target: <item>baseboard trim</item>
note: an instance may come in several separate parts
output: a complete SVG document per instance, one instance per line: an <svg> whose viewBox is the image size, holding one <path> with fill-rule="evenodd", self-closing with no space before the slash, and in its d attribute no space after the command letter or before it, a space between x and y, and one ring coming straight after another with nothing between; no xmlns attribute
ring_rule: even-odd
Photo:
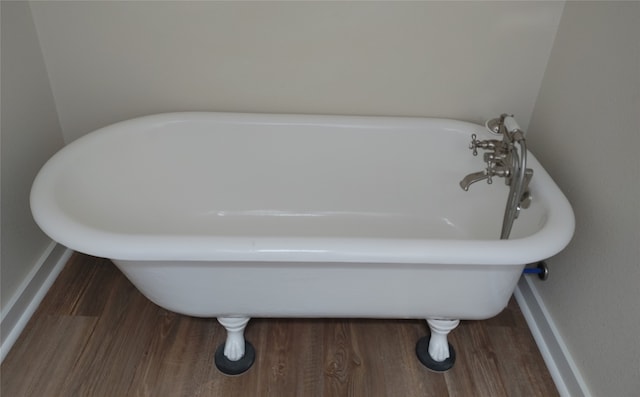
<svg viewBox="0 0 640 397"><path fill-rule="evenodd" d="M31 317L73 252L73 251L59 244L52 242L43 253L37 263L21 285L17 292L7 305L1 316L0 325L0 363L2 362L23 330Z"/></svg>
<svg viewBox="0 0 640 397"><path fill-rule="evenodd" d="M590 397L591 394L567 348L536 287L531 277L523 276L519 282L514 294L529 327L558 390L562 397Z"/></svg>

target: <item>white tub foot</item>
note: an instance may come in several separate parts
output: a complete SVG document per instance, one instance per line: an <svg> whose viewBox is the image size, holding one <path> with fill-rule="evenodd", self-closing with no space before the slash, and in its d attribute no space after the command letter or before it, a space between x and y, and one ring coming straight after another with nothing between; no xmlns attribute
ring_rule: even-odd
<svg viewBox="0 0 640 397"><path fill-rule="evenodd" d="M255 350L253 346L244 339L244 331L250 319L249 317L218 317L217 320L227 330L227 335L225 343L219 346L215 354L215 363L217 368L222 372L228 375L238 375L246 371L251 367L255 360Z"/></svg>
<svg viewBox="0 0 640 397"><path fill-rule="evenodd" d="M454 329L459 324L459 320L448 320L426 319L431 331L430 337L424 337L419 340L416 346L416 353L423 365L432 370L438 372L443 372L449 370L455 362L455 351L452 345L448 343L447 338L448 333Z"/></svg>

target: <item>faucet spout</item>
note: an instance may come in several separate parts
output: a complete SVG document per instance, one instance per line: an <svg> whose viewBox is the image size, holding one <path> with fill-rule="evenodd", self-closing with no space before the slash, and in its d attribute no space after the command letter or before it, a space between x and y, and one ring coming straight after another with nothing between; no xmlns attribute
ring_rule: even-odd
<svg viewBox="0 0 640 397"><path fill-rule="evenodd" d="M490 175L484 170L485 171L481 171L469 174L463 178L460 182L460 186L464 191L468 191L471 184L485 179L489 179Z"/></svg>

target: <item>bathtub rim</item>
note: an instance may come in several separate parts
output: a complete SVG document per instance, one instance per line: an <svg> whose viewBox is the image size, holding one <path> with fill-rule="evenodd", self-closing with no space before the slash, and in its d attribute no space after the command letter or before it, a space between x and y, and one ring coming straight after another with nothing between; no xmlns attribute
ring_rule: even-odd
<svg viewBox="0 0 640 397"><path fill-rule="evenodd" d="M189 120L209 120L213 116L221 122L272 124L359 126L385 128L390 126L424 127L425 122L451 129L484 132L484 128L476 124L458 120L438 118L409 117L352 116L198 112L175 112L145 116L123 121L101 128L80 138L66 146L53 156L42 168L34 181L30 197L33 216L40 228L53 239L72 249L92 255L122 260L168 260L205 261L216 260L232 262L323 262L402 263L485 264L500 265L527 264L551 257L563 249L572 238L575 226L573 211L567 199L546 172L538 172L531 182L532 190L539 183L550 187L541 191L547 215L539 230L529 236L507 240L427 239L299 237L287 236L278 237L248 236L237 237L124 234L95 229L75 221L58 208L53 192L56 177L63 169L65 156L88 142L115 131L121 133L156 123L168 123ZM529 162L536 168L545 170L531 153Z"/></svg>

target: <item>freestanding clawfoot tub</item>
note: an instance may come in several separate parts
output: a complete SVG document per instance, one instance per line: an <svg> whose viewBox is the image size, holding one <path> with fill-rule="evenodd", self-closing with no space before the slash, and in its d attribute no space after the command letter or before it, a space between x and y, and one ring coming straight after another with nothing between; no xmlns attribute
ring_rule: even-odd
<svg viewBox="0 0 640 397"><path fill-rule="evenodd" d="M531 153L528 164L535 174L529 185L532 198L530 207L519 214L508 240L498 239L508 188L504 183L476 184L467 193L458 185L462 176L483 166L467 149L471 134L487 139L492 135L480 125L444 119L197 113L174 113L150 116L122 122L88 134L64 148L43 167L32 186L31 205L36 222L51 238L77 251L111 259L143 294L163 308L187 315L217 318L227 331L227 342L216 353L216 365L227 374L241 373L252 364L255 351L242 335L250 317L375 317L427 319L432 335L418 343L417 350L422 363L437 371L449 369L456 357L446 337L461 319L487 319L505 308L525 265L555 255L567 245L574 231L573 211L564 196Z"/></svg>

